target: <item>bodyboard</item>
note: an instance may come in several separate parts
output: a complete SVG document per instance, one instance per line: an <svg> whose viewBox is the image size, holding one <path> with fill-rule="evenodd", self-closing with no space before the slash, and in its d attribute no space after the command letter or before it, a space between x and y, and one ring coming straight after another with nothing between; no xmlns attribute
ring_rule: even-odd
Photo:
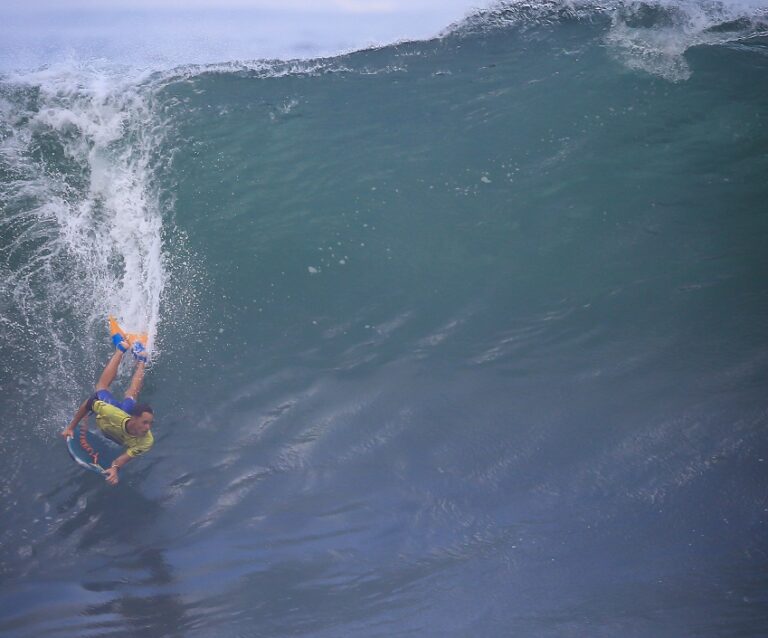
<svg viewBox="0 0 768 638"><path fill-rule="evenodd" d="M110 467L113 462L122 452L122 448L101 436L89 430L86 434L86 440L92 449L96 458L95 461L91 453L82 446L80 434L66 438L67 448L74 461L78 463L83 468L97 473L102 474Z"/></svg>

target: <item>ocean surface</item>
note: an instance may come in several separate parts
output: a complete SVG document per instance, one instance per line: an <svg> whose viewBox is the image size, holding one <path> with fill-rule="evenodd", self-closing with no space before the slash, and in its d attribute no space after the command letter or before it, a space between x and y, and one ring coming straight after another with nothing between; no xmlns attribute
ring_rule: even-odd
<svg viewBox="0 0 768 638"><path fill-rule="evenodd" d="M766 4L671 0L660 3L516 3L479 11L430 40L403 42L317 59L237 61L141 69L104 60L68 60L2 73L0 88L0 635L12 637L386 637L755 637L768 635L768 14ZM111 355L106 315L116 313L129 329L149 329L153 359L142 397L155 407L155 449L126 467L116 488L74 465L59 434ZM133 367L125 360L115 388L125 388Z"/></svg>

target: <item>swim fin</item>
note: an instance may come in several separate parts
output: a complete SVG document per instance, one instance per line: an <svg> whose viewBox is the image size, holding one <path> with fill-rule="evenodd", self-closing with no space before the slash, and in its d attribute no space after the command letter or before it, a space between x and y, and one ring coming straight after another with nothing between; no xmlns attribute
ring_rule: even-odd
<svg viewBox="0 0 768 638"><path fill-rule="evenodd" d="M126 334L121 327L114 316L110 315L109 318L109 329L111 340L116 348L122 352L125 352L131 345Z"/></svg>
<svg viewBox="0 0 768 638"><path fill-rule="evenodd" d="M146 363L148 360L148 353L146 346L148 335L145 333L129 333L127 336L131 346L131 352L136 360Z"/></svg>
<svg viewBox="0 0 768 638"><path fill-rule="evenodd" d="M146 346L148 338L147 333L126 333L119 324L114 316L109 315L109 327L112 343L122 352L126 352L129 348L135 359L146 363L148 359L148 354Z"/></svg>

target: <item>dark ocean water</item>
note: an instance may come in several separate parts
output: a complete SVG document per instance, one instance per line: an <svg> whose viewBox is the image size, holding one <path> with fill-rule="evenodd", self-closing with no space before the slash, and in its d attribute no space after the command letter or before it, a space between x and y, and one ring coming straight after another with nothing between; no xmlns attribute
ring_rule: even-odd
<svg viewBox="0 0 768 638"><path fill-rule="evenodd" d="M0 634L11 636L765 636L768 632L768 278L768 17L760 5L516 5L480 13L436 40L399 44L317 61L229 63L144 74L106 64L65 64L5 75L0 83L0 454ZM73 465L58 434L110 355L105 315L116 312L129 328L149 328L154 355L144 394L156 409L155 449L127 467L115 489ZM125 385L132 369L126 364L116 385Z"/></svg>

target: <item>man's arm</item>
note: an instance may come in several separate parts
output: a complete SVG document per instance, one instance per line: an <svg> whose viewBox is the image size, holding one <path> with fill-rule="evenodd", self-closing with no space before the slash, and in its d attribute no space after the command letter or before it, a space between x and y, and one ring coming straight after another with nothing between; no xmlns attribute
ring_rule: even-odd
<svg viewBox="0 0 768 638"><path fill-rule="evenodd" d="M89 411L91 399L89 398L82 403L76 412L71 422L65 429L61 431L61 435L65 438L73 435L75 429L80 421L87 417ZM86 421L86 428L87 426L87 419Z"/></svg>
<svg viewBox="0 0 768 638"><path fill-rule="evenodd" d="M118 470L131 460L133 457L126 453L122 453L118 458L114 460L111 466L105 472L106 481L113 486L118 483Z"/></svg>

